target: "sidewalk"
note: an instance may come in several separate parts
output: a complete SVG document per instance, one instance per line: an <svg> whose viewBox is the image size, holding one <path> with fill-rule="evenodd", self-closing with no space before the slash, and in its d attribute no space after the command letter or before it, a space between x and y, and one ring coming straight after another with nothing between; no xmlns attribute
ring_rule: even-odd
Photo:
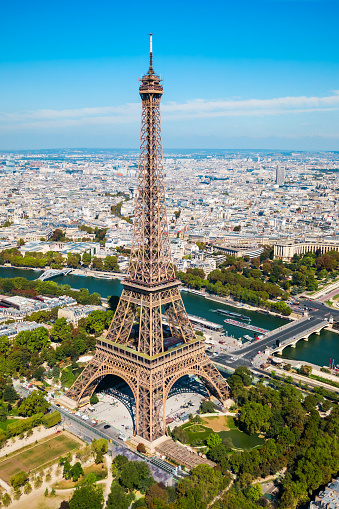
<svg viewBox="0 0 339 509"><path fill-rule="evenodd" d="M37 427L33 429L33 434L29 437L25 436L25 438L21 439L18 436L8 440L5 445L1 448L0 453L0 458L17 450L28 445L34 444L36 440L38 441L51 435L56 433L57 430L62 431L62 425L52 426L54 427L45 429L42 424Z"/></svg>

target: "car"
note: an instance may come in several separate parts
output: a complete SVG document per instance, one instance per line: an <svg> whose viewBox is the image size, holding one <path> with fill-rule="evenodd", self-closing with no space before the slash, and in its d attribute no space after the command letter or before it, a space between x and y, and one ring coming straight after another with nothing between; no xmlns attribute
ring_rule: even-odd
<svg viewBox="0 0 339 509"><path fill-rule="evenodd" d="M107 424L105 426L104 424L104 429L109 429L111 426Z"/></svg>

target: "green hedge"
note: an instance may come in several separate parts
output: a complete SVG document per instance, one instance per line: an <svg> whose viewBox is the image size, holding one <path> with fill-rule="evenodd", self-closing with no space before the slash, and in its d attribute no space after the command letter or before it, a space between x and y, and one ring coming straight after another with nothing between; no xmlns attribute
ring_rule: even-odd
<svg viewBox="0 0 339 509"><path fill-rule="evenodd" d="M18 435L27 431L37 426L43 422L44 417L43 413L38 413L29 418L16 421L16 422L8 425L7 430L7 435L8 437L12 437Z"/></svg>
<svg viewBox="0 0 339 509"><path fill-rule="evenodd" d="M52 413L44 415L43 420L43 424L44 424L46 428L50 428L61 422L61 415L59 411L53 411Z"/></svg>

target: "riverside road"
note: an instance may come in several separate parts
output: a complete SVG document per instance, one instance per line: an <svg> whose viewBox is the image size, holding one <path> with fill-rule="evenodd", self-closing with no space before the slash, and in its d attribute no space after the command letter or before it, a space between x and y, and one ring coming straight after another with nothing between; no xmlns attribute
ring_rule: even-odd
<svg viewBox="0 0 339 509"><path fill-rule="evenodd" d="M273 350L279 345L288 343L295 338L299 337L311 330L316 331L325 320L329 320L332 315L334 321L339 321L339 311L329 307L322 302L312 301L302 301L300 308L305 311L309 312L309 316L293 323L290 323L272 332L262 339L246 344L240 349L229 354L221 354L213 357L213 361L220 364L233 368L243 365L251 366L253 358L260 352L268 348Z"/></svg>

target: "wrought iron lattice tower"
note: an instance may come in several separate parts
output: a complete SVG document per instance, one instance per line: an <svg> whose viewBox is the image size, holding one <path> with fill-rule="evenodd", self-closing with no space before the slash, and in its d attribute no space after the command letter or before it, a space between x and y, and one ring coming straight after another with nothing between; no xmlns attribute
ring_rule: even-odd
<svg viewBox="0 0 339 509"><path fill-rule="evenodd" d="M138 191L135 208L133 241L128 273L123 283L123 290L113 319L106 338L98 338L96 346L96 353L67 394L80 405L87 403L99 382L108 374L118 375L131 387L136 403L135 434L151 443L165 434L165 404L171 388L178 379L187 374L197 375L204 383L207 389L223 403L229 396L229 387L207 356L203 342L197 338L186 313L179 290L180 281L176 280L171 258L165 201L164 174L162 160L162 146L160 112L160 103L163 90L160 77L153 71L152 38L151 34L149 71L142 78L139 90L142 102L141 134L138 179Z"/></svg>

